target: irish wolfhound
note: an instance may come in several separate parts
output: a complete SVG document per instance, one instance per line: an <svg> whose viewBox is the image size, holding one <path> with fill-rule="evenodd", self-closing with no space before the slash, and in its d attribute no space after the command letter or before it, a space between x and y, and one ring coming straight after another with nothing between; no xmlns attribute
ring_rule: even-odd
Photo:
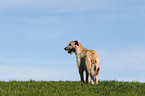
<svg viewBox="0 0 145 96"><path fill-rule="evenodd" d="M96 51L92 50L89 50L85 48L77 41L72 41L70 42L69 42L68 46L63 49L67 51L68 51L69 54L75 53L77 61L77 65L78 67L81 80L81 82L84 82L84 78L83 73L85 70L86 74L86 82L89 83L89 75L91 78L91 82L93 85L95 81L97 85L98 83L98 77L100 64L100 60L98 55Z"/></svg>

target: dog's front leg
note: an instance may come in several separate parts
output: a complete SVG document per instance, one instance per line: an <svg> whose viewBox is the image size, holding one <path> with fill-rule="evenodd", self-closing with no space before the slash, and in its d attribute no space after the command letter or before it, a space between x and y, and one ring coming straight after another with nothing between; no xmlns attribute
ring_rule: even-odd
<svg viewBox="0 0 145 96"><path fill-rule="evenodd" d="M84 71L82 67L80 65L79 70L79 72L81 80L81 82L85 82L84 81L83 71Z"/></svg>
<svg viewBox="0 0 145 96"><path fill-rule="evenodd" d="M84 78L83 73L84 69L83 71L83 65L82 67L81 61L79 56L77 56L77 63L78 67L81 80L81 82L84 82Z"/></svg>
<svg viewBox="0 0 145 96"><path fill-rule="evenodd" d="M89 83L89 74L87 70L86 73L86 82Z"/></svg>

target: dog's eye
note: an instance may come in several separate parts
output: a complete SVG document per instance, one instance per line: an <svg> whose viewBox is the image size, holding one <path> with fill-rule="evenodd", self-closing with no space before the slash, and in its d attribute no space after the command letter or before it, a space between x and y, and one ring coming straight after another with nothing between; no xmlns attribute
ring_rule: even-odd
<svg viewBox="0 0 145 96"><path fill-rule="evenodd" d="M68 45L71 46L71 44Z"/></svg>

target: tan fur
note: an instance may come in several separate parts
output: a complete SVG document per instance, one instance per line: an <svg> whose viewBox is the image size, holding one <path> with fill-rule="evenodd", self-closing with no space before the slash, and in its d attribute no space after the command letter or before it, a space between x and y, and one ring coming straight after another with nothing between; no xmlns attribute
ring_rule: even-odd
<svg viewBox="0 0 145 96"><path fill-rule="evenodd" d="M79 69L80 79L81 77L81 82L84 82L84 78L83 74L84 70L86 73L86 82L89 83L89 75L91 78L91 82L93 85L95 80L96 84L98 84L98 77L100 64L100 60L97 52L93 50L89 50L85 48L79 43L77 42L79 41L72 41L70 42L69 42L68 46L64 48L67 52L68 51L69 54L75 53L77 61L77 65Z"/></svg>

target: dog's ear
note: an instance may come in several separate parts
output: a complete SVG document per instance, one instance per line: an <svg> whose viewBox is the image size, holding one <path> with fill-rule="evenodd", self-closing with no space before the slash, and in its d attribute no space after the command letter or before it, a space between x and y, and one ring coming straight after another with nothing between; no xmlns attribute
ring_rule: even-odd
<svg viewBox="0 0 145 96"><path fill-rule="evenodd" d="M75 45L79 46L79 45L78 41L74 41L75 43Z"/></svg>

